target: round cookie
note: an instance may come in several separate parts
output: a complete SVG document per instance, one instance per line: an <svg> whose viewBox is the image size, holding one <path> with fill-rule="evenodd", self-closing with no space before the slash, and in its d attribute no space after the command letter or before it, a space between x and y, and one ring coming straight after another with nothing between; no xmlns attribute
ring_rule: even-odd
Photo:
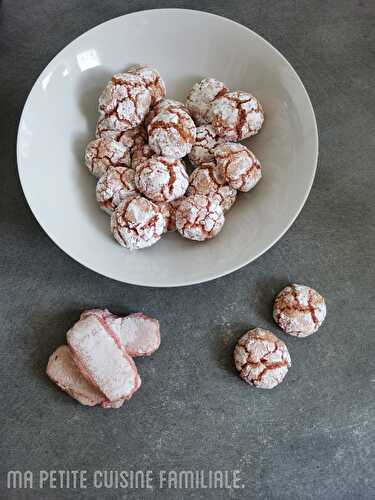
<svg viewBox="0 0 375 500"><path fill-rule="evenodd" d="M273 317L275 321L284 332L297 337L306 337L312 334L318 330L325 318L326 314L326 305L324 299L318 292L311 288L303 285L292 284L284 288L276 297L273 310Z"/></svg>
<svg viewBox="0 0 375 500"><path fill-rule="evenodd" d="M267 330L260 328L256 328L244 334L239 340L234 350L234 357L235 365L242 379L248 383L262 389L271 389L281 383L285 377L291 364L291 359L287 348L284 342L277 338L274 334Z"/></svg>
<svg viewBox="0 0 375 500"><path fill-rule="evenodd" d="M171 201L182 197L185 193L188 187L189 181L187 173L183 163L179 160L159 156L155 156L145 161L138 166L136 170L135 182L138 189L142 194L154 202Z"/></svg>
<svg viewBox="0 0 375 500"><path fill-rule="evenodd" d="M152 107L146 116L144 122L145 126L147 127L154 117L162 111L165 110L172 108L182 109L184 111L189 114L187 109L185 105L179 101L178 101L171 99L162 99L162 100L158 102L155 106Z"/></svg>
<svg viewBox="0 0 375 500"><path fill-rule="evenodd" d="M149 247L159 241L164 231L165 225L165 221L159 207L144 197L135 195L125 198L112 214L111 219L111 230L115 238L120 245L130 250L140 249Z"/></svg>
<svg viewBox="0 0 375 500"><path fill-rule="evenodd" d="M154 117L148 127L149 144L156 154L177 159L184 157L190 152L196 137L196 128L194 123L190 116L183 110L178 108L169 108L162 111Z"/></svg>
<svg viewBox="0 0 375 500"><path fill-rule="evenodd" d="M97 126L98 133L101 135L104 130L108 130L123 131L134 128L141 124L149 110L151 102L151 96L150 92L145 86L142 78L137 75L128 73L120 73L113 76L107 85L99 98L99 109L100 117Z"/></svg>
<svg viewBox="0 0 375 500"><path fill-rule="evenodd" d="M134 74L138 76L142 79L145 86L149 91L151 95L151 106L153 106L166 96L166 87L164 82L160 74L156 69L144 64L139 64L131 67L127 70L127 73Z"/></svg>
<svg viewBox="0 0 375 500"><path fill-rule="evenodd" d="M260 103L255 97L248 93L239 91L228 92L213 102L209 111L209 123L211 123L220 137L227 141L240 141L257 133L263 125L264 119L264 115L262 107Z"/></svg>
<svg viewBox="0 0 375 500"><path fill-rule="evenodd" d="M111 214L116 207L128 196L137 194L137 191L135 183L135 172L133 169L125 167L115 167L108 170L99 180L96 187L96 198L100 207L101 208L108 213Z"/></svg>
<svg viewBox="0 0 375 500"><path fill-rule="evenodd" d="M158 202L157 204L159 207L161 212L164 217L165 221L165 225L164 232L172 232L176 231L176 212L178 207L182 200L183 199L179 199L169 202Z"/></svg>
<svg viewBox="0 0 375 500"><path fill-rule="evenodd" d="M237 190L225 183L225 181L219 172L215 161L214 161L204 163L198 168L194 170L190 176L189 183L189 187L187 191L187 196L197 194L204 195L212 199L216 199L225 213L232 207L236 200Z"/></svg>
<svg viewBox="0 0 375 500"><path fill-rule="evenodd" d="M194 144L188 156L190 161L194 166L199 167L204 163L213 160L214 156L212 149L218 144L218 137L215 130L211 125L207 124L196 128L196 139Z"/></svg>
<svg viewBox="0 0 375 500"><path fill-rule="evenodd" d="M142 124L134 128L124 131L109 130L105 130L99 131L97 127L96 133L96 137L110 137L128 147L132 156L133 151L136 147L145 145L147 142L147 132L143 124Z"/></svg>
<svg viewBox="0 0 375 500"><path fill-rule="evenodd" d="M121 143L109 137L102 137L104 138L95 139L89 142L85 151L85 163L91 174L98 178L105 174L109 168L119 166L130 166L131 160L129 148Z"/></svg>
<svg viewBox="0 0 375 500"><path fill-rule="evenodd" d="M133 149L133 152L131 160L131 167L136 170L140 164L141 164L145 161L155 156L156 156L154 151L152 149L148 144L146 144L142 146L138 146Z"/></svg>
<svg viewBox="0 0 375 500"><path fill-rule="evenodd" d="M176 212L176 226L179 233L185 238L197 241L204 241L212 238L216 236L222 228L225 220L223 211L217 200L208 198L207 196L199 195L194 195L183 199L179 205Z"/></svg>
<svg viewBox="0 0 375 500"><path fill-rule="evenodd" d="M247 147L242 144L236 143L224 143L215 147L213 151L216 163L221 175L228 184L235 189L245 192L249 191L258 183L262 176L260 163L255 156Z"/></svg>
<svg viewBox="0 0 375 500"><path fill-rule="evenodd" d="M206 78L195 84L194 85L188 94L186 102L186 107L197 125L203 125L209 123L209 114L211 103L216 99L228 91L228 89L224 83L212 78Z"/></svg>

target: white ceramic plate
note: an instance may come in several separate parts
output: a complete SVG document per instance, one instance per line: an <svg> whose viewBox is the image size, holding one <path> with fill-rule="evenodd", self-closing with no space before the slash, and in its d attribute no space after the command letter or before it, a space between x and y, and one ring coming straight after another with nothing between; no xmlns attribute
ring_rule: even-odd
<svg viewBox="0 0 375 500"><path fill-rule="evenodd" d="M312 184L317 164L318 140L316 121L309 97L299 77L284 57L264 39L245 27L227 19L203 12L178 9L167 9L138 12L111 20L90 30L65 47L48 65L33 86L24 108L19 127L17 149L19 173L25 196L38 222L57 245L75 260L101 274L127 283L161 287L187 285L203 282L225 275L253 261L273 245L293 223L306 200ZM83 161L85 145L94 134L98 95L112 75L139 61L158 67L166 82L168 97L183 100L193 83L208 75L223 81L231 88L250 91L262 101L266 117L264 128L251 142L251 148L263 165L263 179L253 191L242 195L228 215L223 231L212 241L201 243L188 241L176 234L169 234L151 248L131 253L118 245L111 236L108 216L97 207L95 197L95 180L87 171Z"/></svg>

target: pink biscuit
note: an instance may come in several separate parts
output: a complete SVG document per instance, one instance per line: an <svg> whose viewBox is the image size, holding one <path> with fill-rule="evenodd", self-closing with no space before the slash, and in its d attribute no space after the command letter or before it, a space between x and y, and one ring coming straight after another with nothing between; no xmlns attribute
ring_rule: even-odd
<svg viewBox="0 0 375 500"><path fill-rule="evenodd" d="M139 379L136 367L132 359L123 347L115 331L108 326L107 322L96 315L90 315L80 320L67 332L67 341L72 350L74 360L84 376L100 389L111 402L115 402L121 399L129 399L139 386Z"/></svg>
<svg viewBox="0 0 375 500"><path fill-rule="evenodd" d="M160 347L160 328L159 321L153 318L147 316L142 313L134 313L124 317L118 317L107 310L93 309L85 311L81 314L81 319L92 315L103 318L103 320L107 322L108 326L114 330L118 336L122 345L126 350L130 356L134 357L141 356L147 356L152 354Z"/></svg>

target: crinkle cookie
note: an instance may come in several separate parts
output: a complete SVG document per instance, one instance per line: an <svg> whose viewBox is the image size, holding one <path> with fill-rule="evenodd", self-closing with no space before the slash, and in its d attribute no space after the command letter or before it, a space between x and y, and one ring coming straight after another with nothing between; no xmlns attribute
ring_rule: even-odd
<svg viewBox="0 0 375 500"><path fill-rule="evenodd" d="M224 143L215 147L213 151L216 163L221 175L230 186L241 191L246 192L250 191L258 183L262 176L260 163L253 153L243 144L235 143Z"/></svg>
<svg viewBox="0 0 375 500"><path fill-rule="evenodd" d="M165 97L166 93L166 87L164 82L160 74L156 69L144 64L140 64L130 67L127 71L127 73L134 74L138 76L142 79L145 86L149 91L151 95L151 106L153 106Z"/></svg>
<svg viewBox="0 0 375 500"><path fill-rule="evenodd" d="M97 131L100 136L104 130L123 131L134 128L142 123L150 108L151 102L151 93L146 87L142 78L137 75L128 73L120 73L113 76L107 85L99 98L99 109L100 117L97 126Z"/></svg>
<svg viewBox="0 0 375 500"><path fill-rule="evenodd" d="M229 90L224 83L212 78L206 78L194 84L194 85L188 94L186 102L186 107L197 125L203 125L209 123L209 114L211 105L213 101L221 96Z"/></svg>
<svg viewBox="0 0 375 500"><path fill-rule="evenodd" d="M262 107L259 101L249 93L240 91L228 92L213 102L209 110L209 123L211 123L220 137L227 141L240 141L253 135L258 133L264 122L264 115Z"/></svg>
<svg viewBox="0 0 375 500"><path fill-rule="evenodd" d="M138 146L134 148L131 160L131 167L135 170L137 170L138 166L140 165L147 160L148 160L156 155L152 148L147 144L146 144L142 146Z"/></svg>
<svg viewBox="0 0 375 500"><path fill-rule="evenodd" d="M97 177L100 177L106 173L109 168L119 166L130 166L131 160L129 148L121 143L109 137L104 137L90 141L86 148L85 155L85 162L87 167L91 174Z"/></svg>
<svg viewBox="0 0 375 500"><path fill-rule="evenodd" d="M185 193L188 187L189 181L185 167L181 161L171 158L157 156L145 161L137 167L135 178L135 182L138 189L144 196L155 202L172 201L182 197Z"/></svg>
<svg viewBox="0 0 375 500"><path fill-rule="evenodd" d="M285 377L291 364L291 359L287 348L284 342L277 338L274 334L267 330L260 328L256 328L244 334L239 340L234 351L234 357L235 365L242 379L248 383L262 389L271 389L281 383Z"/></svg>
<svg viewBox="0 0 375 500"><path fill-rule="evenodd" d="M214 238L222 229L225 220L223 211L218 201L203 195L194 195L183 199L179 205L176 212L176 226L179 233L185 238L198 241L203 241Z"/></svg>
<svg viewBox="0 0 375 500"><path fill-rule="evenodd" d="M184 198L180 198L180 199L168 202L158 202L157 205L159 206L160 210L164 217L165 225L164 232L172 232L176 231L176 212L178 207L183 199Z"/></svg>
<svg viewBox="0 0 375 500"><path fill-rule="evenodd" d="M144 123L146 127L147 127L154 117L162 111L172 108L182 109L184 111L189 114L187 109L185 105L179 101L171 99L162 99L162 100L158 102L155 106L152 107L146 116L145 119Z"/></svg>
<svg viewBox="0 0 375 500"><path fill-rule="evenodd" d="M111 229L115 238L120 245L130 250L140 249L152 246L159 240L164 232L165 224L164 218L158 206L149 200L141 196L129 196L113 211L111 218Z"/></svg>
<svg viewBox="0 0 375 500"><path fill-rule="evenodd" d="M108 213L111 214L116 207L128 196L137 194L137 191L135 183L135 172L133 169L125 167L116 167L108 170L99 180L96 187L96 198L100 207L101 208Z"/></svg>
<svg viewBox="0 0 375 500"><path fill-rule="evenodd" d="M215 130L210 124L197 127L196 132L196 139L191 151L188 156L189 159L194 166L199 167L203 164L214 159L213 148L218 144L219 140Z"/></svg>
<svg viewBox="0 0 375 500"><path fill-rule="evenodd" d="M326 306L324 298L316 291L308 286L294 284L286 287L277 295L274 303L273 316L275 321L283 331L291 335L299 337L306 337L314 333L318 330L325 318L326 314Z"/></svg>
<svg viewBox="0 0 375 500"><path fill-rule="evenodd" d="M232 207L236 200L237 190L227 184L222 176L221 176L215 161L214 161L204 163L198 168L194 170L190 176L189 183L189 187L187 191L187 196L197 194L204 195L212 199L216 199L225 213Z"/></svg>
<svg viewBox="0 0 375 500"><path fill-rule="evenodd" d="M194 123L190 116L184 110L177 108L167 108L156 115L148 126L149 146L159 155L179 159L187 155L191 150L196 138L196 128Z"/></svg>

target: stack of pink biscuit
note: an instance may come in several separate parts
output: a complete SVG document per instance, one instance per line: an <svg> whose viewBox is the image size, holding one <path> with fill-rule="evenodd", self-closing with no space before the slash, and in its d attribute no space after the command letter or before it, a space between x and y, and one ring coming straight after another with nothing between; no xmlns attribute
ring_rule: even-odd
<svg viewBox="0 0 375 500"><path fill-rule="evenodd" d="M118 408L139 389L141 382L133 357L152 355L158 348L160 344L160 330L158 321L141 313L135 313L125 317L118 317L107 310L93 309L82 313L80 319L67 333L67 345L62 345L50 356L47 368L47 374L53 382L75 399L84 405L92 406L99 405L106 408Z"/></svg>

